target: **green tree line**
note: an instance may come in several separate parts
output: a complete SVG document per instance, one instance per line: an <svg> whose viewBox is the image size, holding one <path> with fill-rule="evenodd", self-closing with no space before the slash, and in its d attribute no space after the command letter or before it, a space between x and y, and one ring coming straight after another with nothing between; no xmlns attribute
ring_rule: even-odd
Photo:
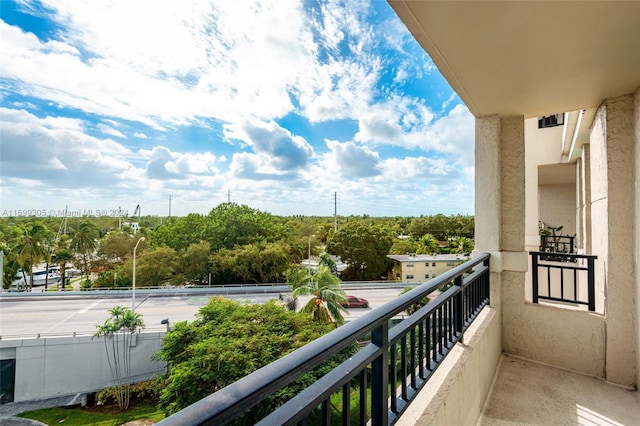
<svg viewBox="0 0 640 426"><path fill-rule="evenodd" d="M166 285L286 282L286 271L309 256L317 257L324 253L338 256L348 267L339 274L342 280L371 280L386 279L393 265L386 256L390 254L456 252L470 252L473 248L474 221L472 216L453 216L387 217L351 216L338 218L338 231L334 229L334 217L278 216L243 205L224 203L215 207L207 214L192 214L182 217L161 218L142 217L140 233L122 226L118 218L100 217L69 218L64 224L62 218L0 218L0 246L4 255L3 287L8 288L21 269L27 282L33 267L42 263L57 263L63 273L68 261L81 270L85 287L126 287L132 284L133 248L142 235L146 239L138 246L136 262L136 285L140 287Z"/></svg>

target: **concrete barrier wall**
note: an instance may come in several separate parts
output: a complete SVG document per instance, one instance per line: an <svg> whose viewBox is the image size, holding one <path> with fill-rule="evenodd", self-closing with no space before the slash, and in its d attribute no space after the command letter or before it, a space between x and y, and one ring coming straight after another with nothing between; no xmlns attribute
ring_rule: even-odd
<svg viewBox="0 0 640 426"><path fill-rule="evenodd" d="M494 307L485 307L464 334L464 343L457 343L451 350L440 366L431 377L428 384L421 389L419 394L410 404L396 423L397 426L474 425L480 417L497 369L501 355L501 324L499 312Z"/></svg>
<svg viewBox="0 0 640 426"><path fill-rule="evenodd" d="M15 371L14 402L37 400L86 392L93 392L113 385L114 381L108 364L104 338L94 338L90 336L79 336L75 337L41 338L0 341L0 359L16 359ZM163 374L166 363L154 361L150 358L160 350L165 333L161 332L135 334L131 344L131 378L134 383Z"/></svg>

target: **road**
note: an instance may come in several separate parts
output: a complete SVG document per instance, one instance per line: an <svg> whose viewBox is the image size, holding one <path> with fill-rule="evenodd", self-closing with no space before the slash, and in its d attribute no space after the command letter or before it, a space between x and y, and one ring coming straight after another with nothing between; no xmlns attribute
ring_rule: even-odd
<svg viewBox="0 0 640 426"><path fill-rule="evenodd" d="M16 297L0 299L0 335L2 339L25 337L71 335L75 332L81 334L94 334L97 324L103 323L108 317L108 310L117 305L131 307L131 297L69 296L67 297ZM136 297L136 312L142 314L147 330L164 330L165 326L160 324L163 319L168 318L171 325L179 321L194 320L199 308L205 305L212 296L202 294L190 296L185 295L160 297L152 295L143 294ZM400 293L400 289L359 289L357 290L347 290L348 294L365 298L369 301L370 307L366 309L349 309L345 319L353 319L389 301ZM261 303L278 297L278 293L231 295L225 296L233 299ZM301 307L308 299L300 298L298 307Z"/></svg>

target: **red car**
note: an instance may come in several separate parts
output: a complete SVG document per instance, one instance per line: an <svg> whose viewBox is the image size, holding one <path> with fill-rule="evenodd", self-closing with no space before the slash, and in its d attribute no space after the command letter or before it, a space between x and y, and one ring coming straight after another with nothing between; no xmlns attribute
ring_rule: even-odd
<svg viewBox="0 0 640 426"><path fill-rule="evenodd" d="M367 308L369 307L369 303L366 299L353 296L347 296L347 297L346 301L342 303L342 306L346 308Z"/></svg>

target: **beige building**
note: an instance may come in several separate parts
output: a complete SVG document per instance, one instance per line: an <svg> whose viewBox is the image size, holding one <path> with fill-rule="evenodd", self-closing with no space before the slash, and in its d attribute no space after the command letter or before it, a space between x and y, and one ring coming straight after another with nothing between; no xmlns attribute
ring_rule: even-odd
<svg viewBox="0 0 640 426"><path fill-rule="evenodd" d="M420 397L402 417L400 424L491 424L640 424L640 399L637 392L617 393L621 388L638 389L640 361L640 2L445 2L392 0L388 1L475 117L475 198L476 252L491 252L491 305L473 337L469 338L443 379L443 385ZM575 252L595 256L593 310L579 304L537 300L533 293L532 252L539 250L539 221L550 227L563 226L563 233L575 236ZM509 373L508 366L521 363L526 371L552 365L549 376L539 381L522 379L526 373ZM593 382L585 380L567 396L565 388L546 386L559 376L567 377L562 383L582 381L582 377L598 378ZM547 293L553 294L565 276L549 274ZM588 395L616 395L602 405ZM602 391L599 382L616 384ZM579 288L587 279L577 278ZM528 392L547 397L525 396ZM516 378L505 385L510 374Z"/></svg>
<svg viewBox="0 0 640 426"><path fill-rule="evenodd" d="M412 283L419 283L427 281L436 277L469 259L465 255L447 254L430 255L422 254L410 254L408 255L388 255L387 257L395 261L393 272L394 279L400 281Z"/></svg>

